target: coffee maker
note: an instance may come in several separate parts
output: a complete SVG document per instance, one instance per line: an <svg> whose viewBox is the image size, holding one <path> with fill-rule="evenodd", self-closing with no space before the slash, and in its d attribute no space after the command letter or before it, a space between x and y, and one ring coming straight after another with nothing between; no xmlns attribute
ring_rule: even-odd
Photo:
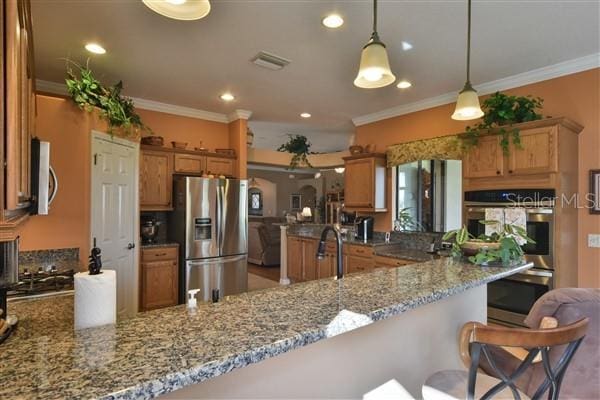
<svg viewBox="0 0 600 400"><path fill-rule="evenodd" d="M355 225L355 238L364 241L370 240L373 238L374 222L374 218L369 216L360 216L356 217L354 225Z"/></svg>

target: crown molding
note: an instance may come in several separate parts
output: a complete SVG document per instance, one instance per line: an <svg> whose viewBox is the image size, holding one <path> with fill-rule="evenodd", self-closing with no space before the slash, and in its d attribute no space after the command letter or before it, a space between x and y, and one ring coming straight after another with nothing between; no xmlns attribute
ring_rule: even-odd
<svg viewBox="0 0 600 400"><path fill-rule="evenodd" d="M247 120L250 119L251 115L252 115L252 111L246 110L238 109L228 115L229 122L232 122L239 119Z"/></svg>
<svg viewBox="0 0 600 400"><path fill-rule="evenodd" d="M182 116L223 123L227 123L232 122L227 115L193 108L175 105L139 98L131 97L136 108ZM36 91L61 95L68 95L67 89L65 84L42 80L37 79L36 82ZM248 114L248 119L251 111L239 110L244 112L244 115Z"/></svg>
<svg viewBox="0 0 600 400"><path fill-rule="evenodd" d="M590 55L521 73L508 77L484 83L479 85L474 85L480 96L500 91L514 88L559 77L600 67L600 53L596 53ZM355 126L359 126L395 117L431 108L451 103L455 101L457 96L457 92L451 92L403 105L386 109L381 111L353 118L352 121Z"/></svg>

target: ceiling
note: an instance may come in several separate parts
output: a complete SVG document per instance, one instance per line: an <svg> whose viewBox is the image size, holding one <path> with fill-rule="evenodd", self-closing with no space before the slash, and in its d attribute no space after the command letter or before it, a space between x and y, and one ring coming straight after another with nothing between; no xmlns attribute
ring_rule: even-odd
<svg viewBox="0 0 600 400"><path fill-rule="evenodd" d="M81 0L31 0L35 42L36 72L39 79L62 83L65 73L65 56L82 63L89 57L91 67L106 84L123 79L126 94L135 97L225 114L238 109L251 110L258 141L267 147L276 147L270 137L301 132L318 144L316 151L340 150L346 148L354 130L352 118L460 90L465 80L466 1L379 1L379 34L387 47L393 71L399 79L409 79L414 85L403 91L393 86L371 90L360 89L353 86L362 46L369 39L372 14L370 1L242 0L213 0L211 13L205 18L195 21L177 21L157 15L139 1ZM599 1L481 1L473 1L472 80L475 85L600 52ZM252 64L249 60L262 49L288 59L292 63L280 71L271 71ZM321 26L321 18L334 10L346 20L342 28L331 30ZM92 56L82 48L88 41L97 41L107 49L106 55ZM218 96L229 90L238 97L234 102L224 103ZM413 49L402 51L401 41L411 42ZM312 118L305 120L298 117L301 112L311 112ZM332 137L322 139L326 132Z"/></svg>

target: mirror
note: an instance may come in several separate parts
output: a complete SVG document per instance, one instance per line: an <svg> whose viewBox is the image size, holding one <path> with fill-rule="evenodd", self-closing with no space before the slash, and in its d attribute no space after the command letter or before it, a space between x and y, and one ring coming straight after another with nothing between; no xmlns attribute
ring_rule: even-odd
<svg viewBox="0 0 600 400"><path fill-rule="evenodd" d="M443 232L459 228L462 224L462 162L458 160L421 160L401 165L394 168L395 176L394 183L395 199L394 230L408 231Z"/></svg>

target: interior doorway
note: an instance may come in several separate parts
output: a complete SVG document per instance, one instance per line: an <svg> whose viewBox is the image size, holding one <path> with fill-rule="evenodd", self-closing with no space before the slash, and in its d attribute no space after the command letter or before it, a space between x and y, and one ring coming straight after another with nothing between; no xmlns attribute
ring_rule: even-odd
<svg viewBox="0 0 600 400"><path fill-rule="evenodd" d="M138 191L138 174L139 144L98 132L92 132L91 159L91 245L101 249L103 268L115 270L117 274L117 316L122 317L132 316L138 310L138 246L139 214Z"/></svg>

